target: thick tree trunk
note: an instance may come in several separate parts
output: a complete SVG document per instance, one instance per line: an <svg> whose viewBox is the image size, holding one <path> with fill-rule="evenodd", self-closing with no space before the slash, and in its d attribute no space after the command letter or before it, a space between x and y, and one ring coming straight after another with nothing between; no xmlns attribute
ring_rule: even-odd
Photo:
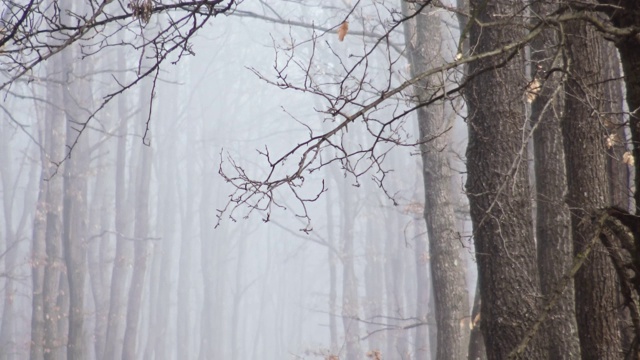
<svg viewBox="0 0 640 360"><path fill-rule="evenodd" d="M531 197L528 180L528 154L523 135L528 127L524 105L524 88L527 83L525 72L523 52L515 49L516 53L470 63L468 75L471 79L465 92L468 106L469 142L467 152L467 164L468 172L467 185L478 266L481 300L482 329L486 344L488 359L504 359L519 343L525 333L538 317L540 302L540 292L531 209ZM524 36L524 24L510 23L518 18L512 16L526 6L524 1L515 1L471 0L472 11L485 26L474 22L470 30L470 43L474 45L475 52L481 53L511 42ZM537 336L522 354L522 359L547 359L543 341ZM499 64L509 55L514 56L506 65ZM497 65L497 69L479 74L479 72ZM485 25L494 22L499 24Z"/></svg>
<svg viewBox="0 0 640 360"><path fill-rule="evenodd" d="M564 117L562 122L568 179L568 191L567 202L572 212L571 218L574 248L574 254L582 251L588 239L592 236L593 230L588 219L594 210L605 207L609 204L607 185L605 140L606 132L602 126L604 119L597 118L603 109L604 79L601 53L604 39L592 28L581 22L571 22L565 27L568 61L569 78L565 84L566 97ZM617 291L615 271L603 245L598 243L585 263L575 276L576 317L578 324L582 359L619 359L621 350L616 308Z"/></svg>
<svg viewBox="0 0 640 360"><path fill-rule="evenodd" d="M453 205L451 201L451 170L449 164L447 147L451 140L448 131L450 125L445 118L443 103L428 107L421 107L417 112L421 145L422 169L425 199L424 204L424 218L426 222L429 241L429 252L437 328L437 360L467 358L469 335L469 326L464 325L469 315L469 302L466 287L464 261L460 257L462 245L457 236ZM434 14L434 8L428 7L423 9L421 14L405 26L405 41L409 50L409 59L413 75L419 74L442 63L440 52L441 42L440 17ZM434 94L428 89L440 89L441 81L435 76L414 87L417 102L421 103L428 100ZM420 260L427 255L426 248L419 240L416 250L418 254L416 263L419 269L425 262ZM428 284L418 283L418 292L423 294L424 299L419 299L418 306L428 299ZM421 316L426 315L427 309L423 307L420 311ZM426 343L426 339L420 338L416 342ZM416 10L408 8L406 14L412 13Z"/></svg>
<svg viewBox="0 0 640 360"><path fill-rule="evenodd" d="M550 297L573 262L573 245L571 239L570 217L569 210L564 200L567 187L566 173L564 163L564 151L559 117L562 112L563 98L561 89L560 74L548 74L549 69L561 66L562 60L558 51L558 40L555 30L549 29L531 42L531 55L533 76L530 96L534 98L531 107L531 123L535 127L533 138L536 190L536 231L538 248L538 262L542 293L545 298ZM575 316L575 303L573 281L564 290L555 307L551 310L543 332L549 344L548 355L549 359L580 359L580 347ZM532 5L535 12L542 15L551 13L558 7L535 1Z"/></svg>

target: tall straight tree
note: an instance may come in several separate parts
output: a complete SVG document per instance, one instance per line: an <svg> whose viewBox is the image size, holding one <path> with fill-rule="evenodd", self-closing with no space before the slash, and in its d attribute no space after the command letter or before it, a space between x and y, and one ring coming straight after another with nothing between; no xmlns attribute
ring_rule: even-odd
<svg viewBox="0 0 640 360"><path fill-rule="evenodd" d="M552 296L558 284L573 261L573 247L571 239L569 210L565 202L564 196L567 190L567 185L560 118L563 104L562 79L561 73L549 71L561 65L562 57L556 29L549 28L530 43L533 77L528 95L531 102L531 122L534 127L533 140L536 189L536 230L539 268L542 294L546 297ZM549 343L548 354L549 359L575 359L580 357L580 349L575 316L575 304L573 283L571 282L564 290L545 324L545 334ZM559 6L540 1L532 1L532 10L541 17L550 14Z"/></svg>
<svg viewBox="0 0 640 360"><path fill-rule="evenodd" d="M447 145L451 143L448 129L450 125L445 118L444 103L440 102L431 107L419 107L417 114L419 124L420 144L424 190L424 218L426 222L429 241L429 250L437 326L437 360L466 358L468 349L469 326L460 326L461 321L469 316L469 301L466 287L464 262L460 257L463 245L457 240L456 224L451 192L451 170L448 157ZM444 61L440 52L442 40L440 24L441 20L432 7L425 7L409 22L405 22L405 42L408 48L409 60L413 76L434 67L441 65ZM441 80L436 75L417 84L414 88L415 99L419 104L427 101L443 86ZM404 13L409 16L419 10L403 1ZM424 300L429 297L428 284L418 283L418 292L426 295ZM426 334L415 339L418 348L427 348ZM416 250L422 257L427 250L418 246ZM419 316L426 316L428 311L425 307L419 311ZM428 353L416 352L420 359L426 358ZM419 301L418 306L427 305Z"/></svg>
<svg viewBox="0 0 640 360"><path fill-rule="evenodd" d="M565 26L568 62L567 67L569 77L565 84L565 109L562 123L568 180L568 191L567 202L571 211L574 252L577 253L583 250L593 233L589 218L594 210L608 206L609 202L606 166L606 151L605 147L606 131L603 125L605 121L599 117L604 109L605 79L603 75L604 64L601 54L605 41L594 29L583 22L573 21ZM606 250L602 244L597 243L586 262L575 276L576 316L578 325L582 359L619 359L621 352L620 335L617 320L617 296L616 275Z"/></svg>
<svg viewBox="0 0 640 360"><path fill-rule="evenodd" d="M636 176L640 173L640 73L640 37L637 30L640 26L640 2L633 0L599 0L599 4L608 5L602 7L609 16L614 26L621 28L632 29L624 34L619 34L615 44L618 49L623 70L626 88L626 97L628 106L630 113L630 126L631 130L633 155L635 160L635 192L634 197L636 205L636 213L638 213L638 207L640 207L640 176Z"/></svg>
<svg viewBox="0 0 640 360"><path fill-rule="evenodd" d="M84 307L85 281L87 271L86 260L87 206L87 178L89 166L89 158L88 139L86 136L78 139L76 147L77 153L69 159L64 172L64 201L63 240L66 271L69 287L69 297L70 305L69 310L68 349L68 359L83 359L87 357L84 345L84 323L85 311ZM72 81L75 76L73 72L75 70L69 58L75 53L69 50L63 53L64 75L63 101L67 122L66 130L67 140L67 146L71 146L78 133L76 124L81 123L81 119L84 114L81 107L91 102L88 98L91 94L86 83L79 80Z"/></svg>
<svg viewBox="0 0 640 360"><path fill-rule="evenodd" d="M467 151L467 184L477 261L481 299L482 326L488 359L505 359L538 317L540 293L531 210L531 196L528 179L528 154L523 135L528 127L522 90L527 83L523 52L517 48L503 55L471 62L468 71L469 83L465 92L468 108L469 141ZM470 25L470 41L476 53L482 53L512 42L525 36L525 26L514 15L527 6L524 1L472 0L471 11L475 18ZM537 337L526 349L522 357L528 359L546 359L543 341Z"/></svg>
<svg viewBox="0 0 640 360"><path fill-rule="evenodd" d="M47 190L46 263L44 270L43 287L44 346L43 355L45 360L56 360L62 358L62 337L58 330L57 321L61 316L61 310L57 305L61 273L63 267L62 250L62 220L63 198L63 179L58 172L64 171L64 164L59 168L52 164L49 168L50 172L46 175L48 188ZM47 99L48 103L46 119L47 135L47 149L49 157L44 160L49 162L53 159L63 159L66 135L64 114L53 105L62 103L60 79L57 83L53 80L47 84ZM61 59L54 59L51 65L50 74L61 74ZM39 334L34 335L39 338Z"/></svg>
<svg viewBox="0 0 640 360"><path fill-rule="evenodd" d="M126 238L130 228L129 217L130 211L126 199L126 166L128 119L126 98L120 97L118 101L118 112L120 116L120 123L118 127L118 136L116 156L115 187L115 206L116 248L110 287L110 294L109 313L107 321L107 327L105 351L103 358L105 360L117 359L121 353L122 344L124 333L123 319L125 318L126 310L125 293L132 253L132 244ZM123 50L118 50L118 68L125 69L125 63Z"/></svg>

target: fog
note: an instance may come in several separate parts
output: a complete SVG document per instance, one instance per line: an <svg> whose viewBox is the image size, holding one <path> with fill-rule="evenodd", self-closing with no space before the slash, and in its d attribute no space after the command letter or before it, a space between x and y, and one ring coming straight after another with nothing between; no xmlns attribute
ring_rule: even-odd
<svg viewBox="0 0 640 360"><path fill-rule="evenodd" d="M371 111L367 121L355 121L307 155L316 162L304 167L303 176L257 191L257 185L296 174L309 144L304 142L339 125L342 115L357 112L361 105L409 78L402 26L390 32L388 45L374 47L377 34L384 34L399 17L400 5L393 1L364 3L350 16L349 33L341 43L335 31L352 9L351 1L243 2L233 14L217 16L197 31L183 57L173 56L158 70L114 97L110 95L151 67L155 59L135 47L107 46L96 55L84 57L76 45L65 48L3 94L0 128L0 167L2 174L0 221L1 314L0 359L33 359L34 295L44 297L44 358L67 358L75 345L86 359L346 359L347 343L357 346L363 358L428 359L435 355L435 323L432 289L425 300L418 295L418 278L430 283L429 252L417 253L417 243L429 241L423 215L424 192L415 113L399 116L412 107L408 96L400 95ZM451 183L463 260L468 263L466 281L472 304L476 279L463 184L465 136L464 112L453 99L445 108L452 143L443 151L451 157ZM111 44L151 37L166 17L152 17L143 30L119 31ZM451 58L456 51L455 18L445 14L442 56ZM417 329L427 329L429 348L416 348ZM331 110L331 99L344 93L354 97L340 108ZM79 324L80 341L70 345L70 329ZM426 301L430 313L418 315L418 301ZM381 125L397 117L391 127ZM38 294L38 280L46 290ZM347 71L364 58L364 64Z"/></svg>

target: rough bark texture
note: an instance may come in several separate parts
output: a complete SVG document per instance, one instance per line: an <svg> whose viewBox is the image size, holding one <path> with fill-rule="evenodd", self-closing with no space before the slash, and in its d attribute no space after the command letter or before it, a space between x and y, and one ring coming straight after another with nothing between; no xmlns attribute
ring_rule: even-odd
<svg viewBox="0 0 640 360"><path fill-rule="evenodd" d="M546 300L552 295L566 271L570 268L573 260L573 245L571 239L569 210L564 200L567 187L560 117L562 112L563 100L559 73L549 74L550 69L561 66L561 55L555 30L549 29L531 42L531 52L533 81L540 83L540 88L530 90L539 92L531 106L531 124L536 127L533 136L536 190L536 230L538 249L538 262L542 293ZM556 307L550 311L549 320L545 323L544 332L549 345L548 352L549 359L580 359L580 347L575 316L575 303L573 281L565 289L557 303ZM539 14L549 14L557 8L536 0L532 5L534 11Z"/></svg>
<svg viewBox="0 0 640 360"><path fill-rule="evenodd" d="M593 230L588 219L593 210L607 206L609 202L607 187L605 137L604 120L598 117L602 110L604 85L602 72L601 53L603 39L593 29L581 22L572 22L565 26L568 61L568 79L565 85L565 113L562 122L568 179L568 191L567 202L572 213L571 219L575 254L582 251ZM576 316L578 324L582 359L620 359L620 334L618 330L616 306L616 276L609 258L602 244L597 243L587 261L575 275Z"/></svg>
<svg viewBox="0 0 640 360"><path fill-rule="evenodd" d="M488 359L504 359L519 342L523 335L538 317L540 294L531 211L531 197L528 180L528 157L523 135L527 126L524 105L524 89L527 83L522 52L518 50L506 66L500 67L503 56L470 63L468 75L471 79L465 93L468 105L469 142L467 152L467 188L472 219L482 301L481 306L482 326ZM524 26L509 23L518 19L511 16L525 6L523 1L479 1L471 1L472 11L482 23L498 21L499 25L481 25L474 23L470 30L470 43L474 45L476 54L508 44L524 35ZM538 336L527 348L522 359L547 359L543 342ZM479 71L495 65L500 66L496 69L478 75Z"/></svg>
<svg viewBox="0 0 640 360"><path fill-rule="evenodd" d="M619 51L623 70L626 88L626 98L630 114L630 121L633 149L633 155L635 159L635 192L634 197L636 205L636 213L640 202L640 176L637 176L640 172L640 70L640 34L635 34L617 39L616 44ZM640 2L633 0L600 0L601 3L616 5L612 7L607 8L612 21L615 26L623 28L633 26L640 27Z"/></svg>
<svg viewBox="0 0 640 360"><path fill-rule="evenodd" d="M424 185L424 218L426 222L429 241L429 253L435 305L435 313L437 328L437 342L436 359L461 359L467 357L469 334L468 318L469 314L469 302L466 287L464 261L460 257L462 245L457 236L453 205L451 201L451 170L449 163L447 147L450 142L448 129L450 125L445 118L443 103L418 109L417 113L421 143L422 170ZM414 76L442 63L440 52L441 40L440 18L436 15L431 7L426 7L414 20L406 23L405 30L405 41L407 45L412 72ZM426 102L441 85L441 81L435 76L422 82L413 89L418 103ZM417 266L421 265L420 259L426 255L426 247L419 242L416 250L419 254ZM426 293L425 302L428 298L427 284L418 283L418 293ZM427 306L419 300L418 307L420 317L427 314L427 308L420 309L421 304ZM404 3L406 14L413 14L415 8ZM416 342L426 343L426 339L417 338ZM426 358L426 352L420 358Z"/></svg>
<svg viewBox="0 0 640 360"><path fill-rule="evenodd" d="M623 141L615 144L609 151L608 163L609 177L609 188L611 204L625 209L629 208L634 213L638 214L637 207L639 203L640 195L639 187L640 177L635 176L635 194L631 195L633 174L639 174L640 164L637 160L640 155L640 74L638 70L640 66L640 35L624 37L614 42L620 54L611 54L609 49L615 45L607 43L605 58L610 60L606 63L607 78L612 79L620 79L620 62L623 69L626 88L627 104L630 111L629 127L632 139L631 150L636 163L628 166L621 161L623 153L627 150ZM640 26L640 2L632 0L609 0L599 2L607 4L611 3L621 7L613 7L607 8L613 24L619 27ZM608 129L611 133L618 134L618 139L624 139L624 125L627 121L624 117L619 105L616 101L622 98L622 89L618 80L607 82L606 98L611 106L609 117L611 121ZM631 324L629 310L625 308L620 311L620 322L622 334L622 345L625 351L631 348L633 340L636 335ZM629 201L630 197L635 200L635 205ZM623 294L618 294L622 301Z"/></svg>

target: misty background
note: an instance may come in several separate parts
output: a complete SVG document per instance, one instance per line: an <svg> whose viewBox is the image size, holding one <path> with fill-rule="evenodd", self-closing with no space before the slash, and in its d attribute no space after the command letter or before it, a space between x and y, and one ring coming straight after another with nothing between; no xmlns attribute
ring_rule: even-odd
<svg viewBox="0 0 640 360"><path fill-rule="evenodd" d="M277 188L274 199L264 210L263 203L235 203L237 189L220 174L233 179L239 169L257 179L270 172L266 152L274 159L285 154L315 131L329 130L336 120L325 113L328 103L320 96L278 86L277 72L288 61L287 80L299 85L308 81L323 85L327 92L340 91L334 82L367 53L377 39L399 15L399 1L377 1L360 5L349 19L349 33L341 43L335 32L351 9L349 1L281 1L268 5L245 0L234 15L216 17L193 37L191 54L162 67L156 79L146 78L109 102L92 117L67 160L60 163L76 132L73 119L87 119L96 110L95 105L146 67L146 57L133 47L109 47L97 56L83 58L78 45L71 46L13 86L0 104L0 166L2 177L0 220L1 359L29 358L32 323L33 268L40 259L32 241L41 232L54 230L39 227L49 211L43 207L42 187L73 186L60 193L60 214L69 219L56 231L75 237L86 254L83 294L83 340L87 359L109 358L108 353L121 354L127 338L135 343L135 359L330 359L345 352L346 336L356 336L363 352L373 359L378 351L385 359L415 358L417 353L431 354L435 347L416 348L416 330L428 328L429 342L435 344L435 317L417 316L419 273L429 278L429 254L415 244L428 241L423 216L424 197L419 150L415 145L418 129L414 114L408 114L393 132L409 146L379 145L380 170L365 156L349 163L330 161L336 150L329 148L321 156L330 164L305 175L302 188ZM461 106L446 105L452 143L441 151L450 153L455 207L467 269L467 289L473 304L476 275L464 192L466 130ZM373 89L395 86L409 78L402 26L390 33L391 48L376 48L358 70L370 83L360 96L363 100L377 96ZM57 308L57 319L46 319L64 340L69 326L67 273L59 267L59 296L43 300ZM347 149L367 148L375 141L362 123L356 123L338 137ZM454 16L443 14L442 58L454 58L459 34ZM374 119L390 119L411 106L407 98L400 97L373 112ZM50 148L51 137L67 132L66 147ZM140 36L135 31L119 33L114 41L133 42ZM152 18L141 33L152 36L159 20ZM298 164L294 156L277 170L285 173ZM138 321L127 319L133 307L138 309ZM357 84L357 74L343 86ZM298 21L305 26L289 25L287 20ZM426 305L434 309L431 295Z"/></svg>

